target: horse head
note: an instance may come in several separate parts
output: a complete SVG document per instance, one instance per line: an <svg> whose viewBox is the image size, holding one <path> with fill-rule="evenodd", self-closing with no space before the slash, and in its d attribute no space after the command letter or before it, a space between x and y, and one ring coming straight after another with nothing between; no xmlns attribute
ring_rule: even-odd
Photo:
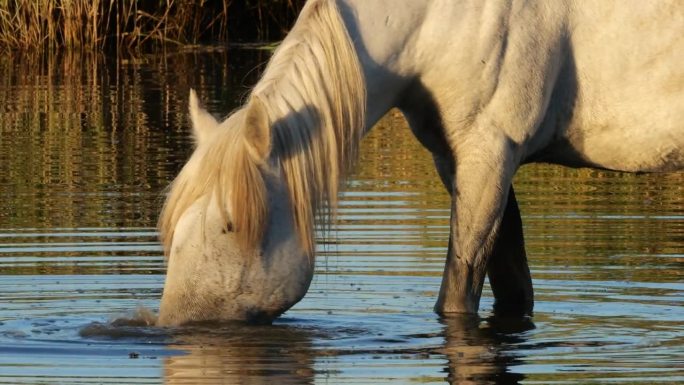
<svg viewBox="0 0 684 385"><path fill-rule="evenodd" d="M253 322L269 322L300 300L307 291L313 275L313 258L311 251L304 248L297 234L288 191L283 181L281 165L270 156L272 149L269 117L261 101L255 97L221 124L200 106L196 94L190 91L190 113L196 145L193 154L171 186L160 220L160 232L168 264L166 280L162 297L158 322L159 326L170 326L195 321L243 320Z"/></svg>
<svg viewBox="0 0 684 385"><path fill-rule="evenodd" d="M255 86L246 104L220 124L200 106L194 91L190 96L190 115L197 145L193 154L172 185L160 221L160 232L168 261L167 276L162 298L158 324L176 325L192 321L223 320L271 321L303 297L310 284L313 272L316 229L325 230L331 225L337 201L339 183L355 159L365 127L366 88L362 68L337 6L334 1L315 1L307 3L297 23L273 55L261 79Z"/></svg>

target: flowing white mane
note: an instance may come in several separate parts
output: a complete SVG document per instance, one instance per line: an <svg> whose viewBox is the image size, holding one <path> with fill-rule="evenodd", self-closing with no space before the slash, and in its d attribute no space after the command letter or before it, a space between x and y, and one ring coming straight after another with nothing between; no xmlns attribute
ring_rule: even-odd
<svg viewBox="0 0 684 385"><path fill-rule="evenodd" d="M304 248L313 256L315 243L315 228L330 222L336 208L339 181L355 157L364 128L366 99L364 79L356 53L334 0L310 0L304 8L294 28L276 51L246 105L218 127L209 144L199 147L171 186L159 223L161 237L168 257L175 226L183 213L196 201L209 193L214 193L225 216L229 213L240 243L254 247L262 238L268 214L266 209L267 193L262 172L268 167L267 161L279 163L288 189L297 232ZM260 110L269 131L271 135L259 135L258 128ZM259 148L268 150L269 155L265 160Z"/></svg>

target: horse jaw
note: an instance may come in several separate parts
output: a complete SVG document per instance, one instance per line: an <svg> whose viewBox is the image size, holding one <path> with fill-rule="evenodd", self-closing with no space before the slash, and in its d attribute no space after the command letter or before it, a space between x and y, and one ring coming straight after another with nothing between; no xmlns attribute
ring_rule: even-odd
<svg viewBox="0 0 684 385"><path fill-rule="evenodd" d="M262 246L246 252L239 247L234 233L228 230L225 221L219 213L215 200L211 199L208 204L200 200L191 206L182 216L176 227L168 263L166 279L159 312L158 326L177 326L191 322L212 321L242 321L264 323L270 322L298 302L308 290L313 274L313 259L303 252L291 221L292 217L287 200L272 199L269 203L269 221Z"/></svg>

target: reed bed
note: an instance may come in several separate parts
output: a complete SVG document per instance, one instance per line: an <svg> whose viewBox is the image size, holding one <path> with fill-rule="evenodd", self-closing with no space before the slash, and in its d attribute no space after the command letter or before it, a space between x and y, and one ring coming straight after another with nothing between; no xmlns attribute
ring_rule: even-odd
<svg viewBox="0 0 684 385"><path fill-rule="evenodd" d="M280 38L287 30L303 5L304 0L221 0L215 1L199 0L0 0L0 50L52 50L64 48L70 49L136 51L205 43L224 43L228 41L229 35L236 40L268 40Z"/></svg>

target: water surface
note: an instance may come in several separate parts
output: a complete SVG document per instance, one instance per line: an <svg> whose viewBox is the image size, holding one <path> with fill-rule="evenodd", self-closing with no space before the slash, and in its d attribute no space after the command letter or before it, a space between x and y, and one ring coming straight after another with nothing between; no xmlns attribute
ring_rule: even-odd
<svg viewBox="0 0 684 385"><path fill-rule="evenodd" d="M533 319L498 319L491 316L492 296L486 288L479 318L466 317L440 321L432 312L441 279L448 232L449 200L433 170L429 156L412 137L399 113L390 113L363 142L360 159L342 197L339 219L328 239L319 241L316 275L307 297L271 326L202 325L180 330L161 330L123 322L110 324L115 318L135 318L136 307L157 310L164 279L163 257L156 238L155 224L165 188L193 150L186 117L188 88L195 87L210 110L222 116L237 106L257 77L268 51L219 49L208 52L187 52L119 62L101 57L0 57L0 327L0 384L136 383L421 384L558 383L684 383L684 174L639 175L525 165L515 180L525 228L527 247L535 287L536 305Z"/></svg>

